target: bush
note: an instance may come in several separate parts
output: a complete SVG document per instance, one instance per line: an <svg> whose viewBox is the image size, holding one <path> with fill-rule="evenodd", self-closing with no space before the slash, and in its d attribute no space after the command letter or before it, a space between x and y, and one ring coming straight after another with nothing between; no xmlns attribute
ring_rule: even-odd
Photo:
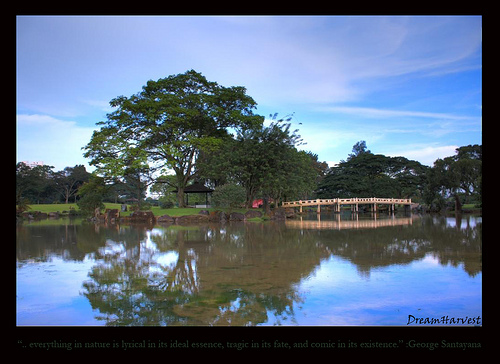
<svg viewBox="0 0 500 364"><path fill-rule="evenodd" d="M227 184L220 186L216 187L212 195L211 203L214 207L223 208L236 208L241 206L245 202L246 198L246 193L245 189L241 186L234 184Z"/></svg>
<svg viewBox="0 0 500 364"><path fill-rule="evenodd" d="M96 208L99 208L101 210L105 208L105 206L100 195L96 194L87 194L81 198L78 202L77 204L80 209L81 210L83 215L87 217L92 217L94 214Z"/></svg>
<svg viewBox="0 0 500 364"><path fill-rule="evenodd" d="M25 198L20 198L16 200L16 215L20 215L24 212L32 208L29 205L29 200Z"/></svg>
<svg viewBox="0 0 500 364"><path fill-rule="evenodd" d="M103 202L103 199L107 192L108 188L105 184L103 178L92 176L89 181L85 183L80 187L78 191L78 195L80 198L77 204L83 215L89 217L93 216L96 208L102 209L106 208Z"/></svg>
<svg viewBox="0 0 500 364"><path fill-rule="evenodd" d="M160 201L160 205L161 209L169 209L174 207L174 202L170 201Z"/></svg>

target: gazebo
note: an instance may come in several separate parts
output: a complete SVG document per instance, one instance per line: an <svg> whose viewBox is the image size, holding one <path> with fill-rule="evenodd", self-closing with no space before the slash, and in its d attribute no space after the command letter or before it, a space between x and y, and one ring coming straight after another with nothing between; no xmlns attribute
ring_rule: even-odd
<svg viewBox="0 0 500 364"><path fill-rule="evenodd" d="M201 183L197 182L196 182L191 185L187 186L184 190L184 192L186 195L186 205L189 205L189 194L192 193L198 194L203 193L205 193L206 199L206 203L205 207L208 207L208 194L213 192L215 190L208 188ZM177 190L172 191L176 193L179 191Z"/></svg>

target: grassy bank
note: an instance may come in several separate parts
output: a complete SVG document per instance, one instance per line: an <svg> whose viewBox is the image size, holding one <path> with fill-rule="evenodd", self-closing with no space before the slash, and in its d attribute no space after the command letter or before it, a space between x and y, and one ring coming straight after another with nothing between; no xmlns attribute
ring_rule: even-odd
<svg viewBox="0 0 500 364"><path fill-rule="evenodd" d="M29 204L30 208L28 211L39 211L45 213L54 212L58 212L68 211L68 213L70 209L80 210L79 209L77 205L73 203L68 203L70 204L34 204L30 205Z"/></svg>
<svg viewBox="0 0 500 364"><path fill-rule="evenodd" d="M151 210L155 216L169 215L170 216L182 216L187 215L198 214L202 210L206 210L211 211L220 210L222 209L208 208L209 209L201 208L178 208L162 209L157 206L153 206ZM57 212L61 213L64 211L68 212L71 208L79 212L79 207L75 204L32 204L29 211L39 211L44 213ZM122 204L116 203L104 203L105 207L108 209L116 209L120 210ZM233 209L230 211L225 212L236 212L245 213L249 209ZM121 216L128 216L133 212L129 210L131 209L129 204L127 209L130 211L120 213Z"/></svg>

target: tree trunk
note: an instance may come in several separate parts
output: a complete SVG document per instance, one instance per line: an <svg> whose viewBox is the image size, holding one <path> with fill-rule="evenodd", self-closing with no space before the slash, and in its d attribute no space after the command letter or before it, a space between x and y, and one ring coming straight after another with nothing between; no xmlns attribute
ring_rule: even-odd
<svg viewBox="0 0 500 364"><path fill-rule="evenodd" d="M246 191L246 207L248 208L252 208L253 205L254 195L251 190L247 188Z"/></svg>
<svg viewBox="0 0 500 364"><path fill-rule="evenodd" d="M462 212L462 207L458 194L456 194L454 195L455 201L455 212Z"/></svg>
<svg viewBox="0 0 500 364"><path fill-rule="evenodd" d="M184 195L184 187L180 187L179 185L177 195L177 197L179 208L187 207L185 206Z"/></svg>
<svg viewBox="0 0 500 364"><path fill-rule="evenodd" d="M263 197L263 202L264 214L269 215L270 213L270 206L268 201L268 197L266 196Z"/></svg>
<svg viewBox="0 0 500 364"><path fill-rule="evenodd" d="M142 195L140 187L139 186L136 192L138 207L140 210L142 207Z"/></svg>
<svg viewBox="0 0 500 364"><path fill-rule="evenodd" d="M246 208L248 208L248 209L253 207L253 200L251 198L247 198L246 204Z"/></svg>
<svg viewBox="0 0 500 364"><path fill-rule="evenodd" d="M184 199L184 191L188 181L184 174L182 169L177 168L173 168L176 174L177 199L179 208L187 207L186 206Z"/></svg>

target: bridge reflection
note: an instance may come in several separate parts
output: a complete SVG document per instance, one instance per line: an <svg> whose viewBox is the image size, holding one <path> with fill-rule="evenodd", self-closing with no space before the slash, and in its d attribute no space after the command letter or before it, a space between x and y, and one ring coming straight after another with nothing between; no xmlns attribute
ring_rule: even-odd
<svg viewBox="0 0 500 364"><path fill-rule="evenodd" d="M391 226L399 226L412 225L414 218L418 218L418 216L397 217L393 215L388 218L379 219L374 213L372 219L366 219L362 218L360 219L358 214L351 214L351 220L342 220L340 214L335 214L335 220L322 220L319 213L316 220L309 220L302 217L296 219L286 220L286 226L295 229L327 229L331 230L354 229L370 229Z"/></svg>

